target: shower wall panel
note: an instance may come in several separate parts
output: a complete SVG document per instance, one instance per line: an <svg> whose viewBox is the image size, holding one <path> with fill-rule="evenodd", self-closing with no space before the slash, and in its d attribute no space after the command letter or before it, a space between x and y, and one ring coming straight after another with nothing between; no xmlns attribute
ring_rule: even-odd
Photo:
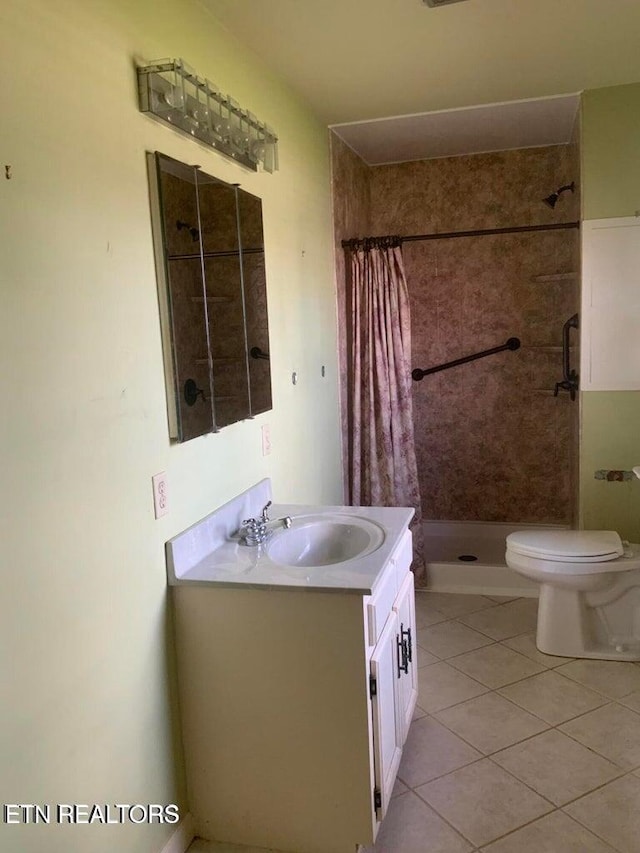
<svg viewBox="0 0 640 853"><path fill-rule="evenodd" d="M562 325L578 309L579 231L571 230L405 243L403 249L411 297L413 366L425 368L504 343L511 336L519 337L523 346L516 352L504 352L427 377L413 385L416 446L425 519L571 523L575 498L578 401L571 402L566 391L554 398L553 387L562 377ZM405 235L573 221L579 219L579 198L564 192L553 211L540 200L562 185L579 180L576 146L555 146L375 167L369 171L371 193L369 233ZM539 277L574 272L576 277L543 281Z"/></svg>

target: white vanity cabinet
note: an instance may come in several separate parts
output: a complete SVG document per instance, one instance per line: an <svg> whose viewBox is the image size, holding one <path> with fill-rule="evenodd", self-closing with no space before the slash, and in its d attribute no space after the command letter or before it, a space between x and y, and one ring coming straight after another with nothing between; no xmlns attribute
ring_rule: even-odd
<svg viewBox="0 0 640 853"><path fill-rule="evenodd" d="M338 588L324 590L194 583L182 583L171 588L174 607L179 693L189 804L198 835L206 839L305 853L355 853L358 845L372 845L387 808L417 697L413 576L410 572L412 534L405 528L377 576L370 595Z"/></svg>

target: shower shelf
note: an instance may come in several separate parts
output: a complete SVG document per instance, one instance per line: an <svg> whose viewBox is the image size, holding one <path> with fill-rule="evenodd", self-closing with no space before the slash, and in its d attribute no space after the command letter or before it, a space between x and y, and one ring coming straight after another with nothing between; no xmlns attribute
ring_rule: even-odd
<svg viewBox="0 0 640 853"><path fill-rule="evenodd" d="M217 358L215 356L212 360L215 365L215 363L224 364L241 363L245 361L245 358L231 357L223 357ZM208 358L195 358L195 363L199 365L208 365Z"/></svg>
<svg viewBox="0 0 640 853"><path fill-rule="evenodd" d="M563 347L559 345L523 345L522 348L536 350L540 352L548 352L553 353L557 352L559 353L563 352ZM577 348L575 347L570 347L571 351Z"/></svg>
<svg viewBox="0 0 640 853"><path fill-rule="evenodd" d="M235 298L231 296L207 296L206 299L207 303L226 303L233 302ZM191 296L190 298L192 302L198 303L202 303L206 297L203 296Z"/></svg>
<svg viewBox="0 0 640 853"><path fill-rule="evenodd" d="M533 276L532 280L535 282L542 283L556 282L569 281L573 280L577 277L577 273L570 272L568 273L562 273Z"/></svg>

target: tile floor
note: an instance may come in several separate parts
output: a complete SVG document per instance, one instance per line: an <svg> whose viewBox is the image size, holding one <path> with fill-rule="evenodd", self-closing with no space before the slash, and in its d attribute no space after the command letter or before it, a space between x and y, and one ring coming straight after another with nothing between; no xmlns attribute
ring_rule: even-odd
<svg viewBox="0 0 640 853"><path fill-rule="evenodd" d="M554 658L538 652L535 646L537 600L418 592L416 601L419 656L419 703L407 741L391 806L372 853L601 853L638 853L640 849L640 664Z"/></svg>
<svg viewBox="0 0 640 853"><path fill-rule="evenodd" d="M609 853L640 853L640 664L577 660L545 656L535 649L536 600L419 592L416 597L419 676L418 706L405 748L393 799L376 844L367 853ZM188 853L249 853L248 849L194 842Z"/></svg>

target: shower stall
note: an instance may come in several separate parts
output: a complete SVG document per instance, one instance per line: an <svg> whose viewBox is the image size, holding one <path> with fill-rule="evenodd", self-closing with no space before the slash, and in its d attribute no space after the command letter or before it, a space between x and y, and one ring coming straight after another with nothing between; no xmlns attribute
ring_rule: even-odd
<svg viewBox="0 0 640 853"><path fill-rule="evenodd" d="M563 145L368 167L335 136L332 140L340 350L343 366L348 364L345 335L347 286L342 240L368 235L400 234L411 303L414 432L424 527L428 587L446 591L468 591L510 595L535 594L535 587L525 588L504 565L504 537L512 530L530 525L572 526L577 500L578 412L577 386L580 260L577 145ZM348 447L348 407L343 394L344 447Z"/></svg>

